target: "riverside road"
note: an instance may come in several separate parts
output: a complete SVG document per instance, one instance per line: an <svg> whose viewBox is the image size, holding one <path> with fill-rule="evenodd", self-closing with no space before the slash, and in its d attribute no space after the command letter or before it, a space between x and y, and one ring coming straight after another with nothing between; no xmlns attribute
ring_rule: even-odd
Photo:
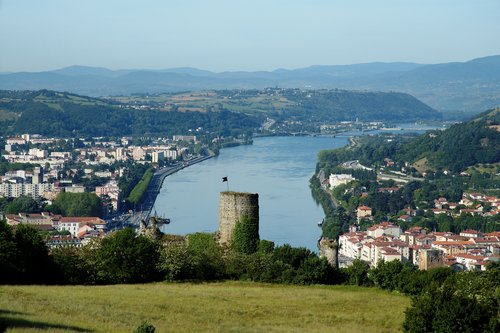
<svg viewBox="0 0 500 333"><path fill-rule="evenodd" d="M149 218L158 194L163 184L164 179L168 176L182 169L210 158L214 155L209 156L202 156L193 158L177 165L161 168L156 170L143 198L141 203L127 221L127 225L138 226L140 222L143 218L146 222Z"/></svg>

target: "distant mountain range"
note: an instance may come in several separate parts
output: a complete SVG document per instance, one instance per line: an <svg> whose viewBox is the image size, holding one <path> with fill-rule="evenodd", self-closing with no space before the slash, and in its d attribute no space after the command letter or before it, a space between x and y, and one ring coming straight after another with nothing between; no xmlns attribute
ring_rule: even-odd
<svg viewBox="0 0 500 333"><path fill-rule="evenodd" d="M47 89L70 92L93 96L128 95L136 93L149 93L172 92L213 89L245 89L273 87L275 86L318 89L325 88L333 88L378 91L398 91L411 94L437 110L447 112L478 112L500 105L500 56L491 56L460 62L428 65L398 62L388 63L373 63L331 66L314 66L292 70L279 69L274 71L242 72L226 72L218 73L192 68L176 68L161 70L111 70L103 68L76 66L45 72L24 72L0 74L0 89L17 90L30 90Z"/></svg>

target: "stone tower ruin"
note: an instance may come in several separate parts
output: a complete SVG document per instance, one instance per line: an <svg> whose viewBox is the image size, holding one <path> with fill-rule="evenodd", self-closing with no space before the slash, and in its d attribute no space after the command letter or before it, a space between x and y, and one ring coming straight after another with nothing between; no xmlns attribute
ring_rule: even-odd
<svg viewBox="0 0 500 333"><path fill-rule="evenodd" d="M257 230L259 223L259 215L258 194L226 191L228 192L220 192L219 219L219 244L229 244L231 243L233 231L237 221L246 215L250 222L257 224Z"/></svg>
<svg viewBox="0 0 500 333"><path fill-rule="evenodd" d="M329 239L322 236L318 242L318 246L320 251L320 258L326 258L329 264L333 267L338 268L338 244L336 240Z"/></svg>

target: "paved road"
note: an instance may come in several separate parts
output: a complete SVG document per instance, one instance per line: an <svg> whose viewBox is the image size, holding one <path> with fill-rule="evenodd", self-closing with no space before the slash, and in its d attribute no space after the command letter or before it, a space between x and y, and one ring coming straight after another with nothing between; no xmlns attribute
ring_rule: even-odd
<svg viewBox="0 0 500 333"><path fill-rule="evenodd" d="M381 173L377 175L377 180L393 180L396 182L409 183L407 182L414 181L422 181L425 179L423 178L418 178L410 176L403 176L384 174Z"/></svg>
<svg viewBox="0 0 500 333"><path fill-rule="evenodd" d="M344 168L353 169L357 169L372 170L374 169L361 165L358 160L354 160L352 161L348 161L341 164L342 167Z"/></svg>
<svg viewBox="0 0 500 333"><path fill-rule="evenodd" d="M265 123L262 125L262 129L264 130L268 130L277 122L273 119L267 119Z"/></svg>

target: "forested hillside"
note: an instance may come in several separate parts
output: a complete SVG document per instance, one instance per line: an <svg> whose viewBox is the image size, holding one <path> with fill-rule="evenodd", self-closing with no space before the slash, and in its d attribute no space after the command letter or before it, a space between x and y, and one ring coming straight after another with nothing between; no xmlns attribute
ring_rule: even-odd
<svg viewBox="0 0 500 333"><path fill-rule="evenodd" d="M148 109L144 110L131 108L114 102L64 93L43 90L36 92L29 91L23 92L0 91L0 134L5 135L25 133L35 133L50 136L66 137L71 136L106 136L143 135L154 134L169 135L183 133L200 128L205 132L215 133L219 135L234 135L250 130L261 125L262 119L258 115L252 116L221 110L217 112L166 112Z"/></svg>
<svg viewBox="0 0 500 333"><path fill-rule="evenodd" d="M310 90L271 88L263 90L230 90L175 94L143 95L111 99L99 99L67 93L46 90L34 91L0 91L0 135L31 133L60 137L79 136L169 135L189 132L198 129L200 135L207 132L218 135L227 136L250 132L260 127L267 116L280 122L297 124L300 128L318 132L320 125L342 121L392 121L399 122L441 119L441 114L410 95L399 93L364 92L340 90Z"/></svg>
<svg viewBox="0 0 500 333"><path fill-rule="evenodd" d="M115 97L115 100L125 103L143 104L155 107L182 110L210 110L225 109L250 115L262 114L282 122L289 121L300 122L304 124L327 124L342 121L379 121L402 122L437 120L441 119L442 114L410 95L402 93L390 92L391 93L361 91L317 89L276 88L254 89L214 90L194 92L154 94L150 95L138 94L131 96Z"/></svg>
<svg viewBox="0 0 500 333"><path fill-rule="evenodd" d="M483 113L471 121L457 124L442 132L433 132L422 136L403 145L401 150L395 152L394 157L397 160L401 160L410 161L414 163L425 159L425 163L432 169L438 169L449 170L453 172L459 172L470 166L480 163L495 163L500 162L500 134L498 126L500 122L500 108Z"/></svg>
<svg viewBox="0 0 500 333"><path fill-rule="evenodd" d="M441 114L427 105L410 95L402 93L391 92L387 93L379 92L354 91L340 90L324 90L304 91L299 93L295 90L290 91L286 91L284 95L287 99L296 103L294 106L286 110L286 116L294 118L298 120L305 121L305 120L323 122L358 120L363 121L379 121L408 122L420 120L434 120L441 119Z"/></svg>
<svg viewBox="0 0 500 333"><path fill-rule="evenodd" d="M390 137L382 136L365 139L356 147L320 152L319 161L321 167L337 165L347 160L358 159L365 165L384 165L384 159L390 159L402 166L407 162L421 171L430 170L448 170L454 172L460 172L473 165L495 163L500 162L500 134L498 126L500 122L500 108L484 112L472 120L454 125L443 131L432 131L417 137Z"/></svg>

